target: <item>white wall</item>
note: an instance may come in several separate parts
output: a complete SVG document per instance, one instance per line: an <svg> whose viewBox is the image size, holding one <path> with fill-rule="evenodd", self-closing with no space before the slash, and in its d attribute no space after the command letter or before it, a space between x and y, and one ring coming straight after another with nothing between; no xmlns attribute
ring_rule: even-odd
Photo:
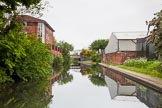
<svg viewBox="0 0 162 108"><path fill-rule="evenodd" d="M117 92L118 86L117 82L116 82L112 79L107 76L105 76L105 81L109 90L109 91L111 98L113 98L117 96L118 95Z"/></svg>
<svg viewBox="0 0 162 108"><path fill-rule="evenodd" d="M119 85L119 95L131 95L136 92L136 86L131 85L133 86L121 85Z"/></svg>
<svg viewBox="0 0 162 108"><path fill-rule="evenodd" d="M105 49L105 53L107 54L108 53L116 52L118 49L118 42L117 38L113 35L112 34L109 40L109 42Z"/></svg>
<svg viewBox="0 0 162 108"><path fill-rule="evenodd" d="M132 40L119 40L119 51L136 51L136 44L135 44L136 43L136 40L134 40L132 41ZM133 41L135 41L133 42ZM135 42L135 43L134 43Z"/></svg>

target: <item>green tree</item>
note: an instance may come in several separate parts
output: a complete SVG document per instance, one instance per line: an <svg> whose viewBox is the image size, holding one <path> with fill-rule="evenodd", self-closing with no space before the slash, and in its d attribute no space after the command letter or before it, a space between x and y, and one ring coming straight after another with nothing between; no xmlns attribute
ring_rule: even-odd
<svg viewBox="0 0 162 108"><path fill-rule="evenodd" d="M100 58L99 54L93 51L91 54L90 58L92 61L97 63L101 61Z"/></svg>
<svg viewBox="0 0 162 108"><path fill-rule="evenodd" d="M156 52L159 57L161 57L162 55L162 9L161 11L155 14L156 15L152 20L148 22L148 30L149 34L148 38L148 42L153 44L155 47L157 52ZM153 29L149 32L149 30L152 25Z"/></svg>
<svg viewBox="0 0 162 108"><path fill-rule="evenodd" d="M61 48L62 50L62 55L64 60L63 65L65 65L69 64L70 66L70 60L71 62L70 55L70 51L72 51L74 49L72 45L66 42L62 41L61 41L57 43L57 46Z"/></svg>
<svg viewBox="0 0 162 108"><path fill-rule="evenodd" d="M92 50L98 51L98 53L104 53L104 50L108 43L108 40L102 39L98 40L96 40L91 43L90 48Z"/></svg>

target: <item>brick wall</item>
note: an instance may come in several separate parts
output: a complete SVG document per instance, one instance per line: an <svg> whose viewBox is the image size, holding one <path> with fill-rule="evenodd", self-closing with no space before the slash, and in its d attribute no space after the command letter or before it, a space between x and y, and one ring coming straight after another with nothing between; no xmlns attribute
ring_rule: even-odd
<svg viewBox="0 0 162 108"><path fill-rule="evenodd" d="M136 51L128 51L126 52L119 52L109 53L105 55L103 59L104 59L104 62L109 63L122 64L125 60L133 58L136 58L141 56L141 53Z"/></svg>
<svg viewBox="0 0 162 108"><path fill-rule="evenodd" d="M38 23L32 22L31 22L27 24L28 25L24 27L23 32L27 33L28 34L33 34L37 37L35 38L38 38L37 34L38 36L38 30L37 26L38 28Z"/></svg>

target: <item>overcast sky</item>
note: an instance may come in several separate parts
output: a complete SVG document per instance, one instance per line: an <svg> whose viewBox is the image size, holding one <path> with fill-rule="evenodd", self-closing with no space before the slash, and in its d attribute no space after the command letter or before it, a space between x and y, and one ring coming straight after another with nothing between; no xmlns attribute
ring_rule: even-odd
<svg viewBox="0 0 162 108"><path fill-rule="evenodd" d="M161 10L162 8L162 0L47 0L49 1L52 8L48 8L45 12L42 18L43 19L47 21L55 30L54 35L57 41L61 41L59 40L65 41L73 45L75 49L79 49L86 48L95 40L100 39L108 39L110 36L112 32L134 31L146 31L147 27L145 21L147 20L151 20L154 16L153 14Z"/></svg>

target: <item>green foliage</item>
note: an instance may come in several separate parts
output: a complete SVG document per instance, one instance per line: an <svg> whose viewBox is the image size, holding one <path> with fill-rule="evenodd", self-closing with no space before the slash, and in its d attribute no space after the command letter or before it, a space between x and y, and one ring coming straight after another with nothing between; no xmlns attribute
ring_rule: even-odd
<svg viewBox="0 0 162 108"><path fill-rule="evenodd" d="M47 78L50 73L51 69L51 54L48 49L48 46L46 46L39 41L34 38L36 36L28 36L25 34L21 33L22 27L17 23L16 18L20 11L22 13L29 11L32 14L39 14L40 10L44 8L41 2L41 0L1 0L0 7L0 53L1 51L0 58L0 83L11 82L18 81L16 80L21 80L26 81L32 79L36 79Z"/></svg>
<svg viewBox="0 0 162 108"><path fill-rule="evenodd" d="M104 50L108 43L108 40L102 39L100 40L95 40L95 41L91 43L90 48L92 50L94 50L100 52L101 49L101 53L104 53Z"/></svg>
<svg viewBox="0 0 162 108"><path fill-rule="evenodd" d="M106 83L104 79L104 75L101 73L100 73L99 69L101 68L97 65L89 65L91 66L86 65L82 65L81 67L81 71L82 75L88 75L89 80L95 85L98 86L106 86Z"/></svg>
<svg viewBox="0 0 162 108"><path fill-rule="evenodd" d="M26 34L20 33L21 28L20 25L17 24L17 26L14 26L12 29L11 28L7 34L0 33L0 50L1 54L0 59L0 83L8 82L9 81L22 80L26 81L30 79L34 79L47 78L47 77L50 73L51 59L51 54L48 49L48 46L46 46L38 40L37 41L34 37L36 36L27 36Z"/></svg>
<svg viewBox="0 0 162 108"><path fill-rule="evenodd" d="M62 66L64 61L62 56L55 56L53 62L53 66L57 67L58 66Z"/></svg>
<svg viewBox="0 0 162 108"><path fill-rule="evenodd" d="M125 66L138 68L142 69L141 68L146 70L147 71L154 71L161 72L162 74L162 67L161 62L157 61L147 61L147 59L145 58L138 58L136 59L130 59L125 61L124 64Z"/></svg>
<svg viewBox="0 0 162 108"><path fill-rule="evenodd" d="M55 56L53 62L53 69L55 73L58 73L63 71L63 63L64 61L62 56Z"/></svg>
<svg viewBox="0 0 162 108"><path fill-rule="evenodd" d="M67 84L67 83L72 81L73 79L73 77L68 71L70 67L71 61L72 61L70 57L70 51L72 51L74 49L72 45L66 42L62 41L61 41L57 43L57 46L61 48L62 50L62 58L59 58L58 56L57 61L58 61L57 63L62 65L63 66L59 66L55 67L57 66L54 66L54 70L57 70L57 68L58 67L59 70L60 68L59 72L61 73L61 78L58 82L58 84L63 85L63 84Z"/></svg>
<svg viewBox="0 0 162 108"><path fill-rule="evenodd" d="M145 68L148 64L147 59L145 58L139 58L135 59L129 59L124 62L124 65L132 67L143 68Z"/></svg>
<svg viewBox="0 0 162 108"><path fill-rule="evenodd" d="M74 49L72 45L66 42L62 41L61 40L58 44L57 42L57 46L61 48L62 49L62 53L63 59L64 60L63 65L70 64L71 60L70 55L70 51L72 51Z"/></svg>
<svg viewBox="0 0 162 108"><path fill-rule="evenodd" d="M91 55L92 51L87 49L82 49L82 50L80 54L80 55L84 56L88 56L89 57Z"/></svg>
<svg viewBox="0 0 162 108"><path fill-rule="evenodd" d="M161 57L162 55L162 10L154 15L156 15L150 22L149 20L148 27L148 31L150 27L153 26L153 28L150 32L148 39L148 42L153 44L155 47L157 52L156 52L159 57Z"/></svg>
<svg viewBox="0 0 162 108"><path fill-rule="evenodd" d="M66 84L72 81L73 79L73 75L68 72L64 72L63 74L62 72L61 78L58 82L59 86L60 85Z"/></svg>
<svg viewBox="0 0 162 108"><path fill-rule="evenodd" d="M106 86L106 82L105 82L104 78L100 77L96 75L93 75L89 77L91 82L95 85L100 86Z"/></svg>
<svg viewBox="0 0 162 108"><path fill-rule="evenodd" d="M90 57L90 58L93 62L97 62L97 63L101 61L99 55L97 53L93 52Z"/></svg>

